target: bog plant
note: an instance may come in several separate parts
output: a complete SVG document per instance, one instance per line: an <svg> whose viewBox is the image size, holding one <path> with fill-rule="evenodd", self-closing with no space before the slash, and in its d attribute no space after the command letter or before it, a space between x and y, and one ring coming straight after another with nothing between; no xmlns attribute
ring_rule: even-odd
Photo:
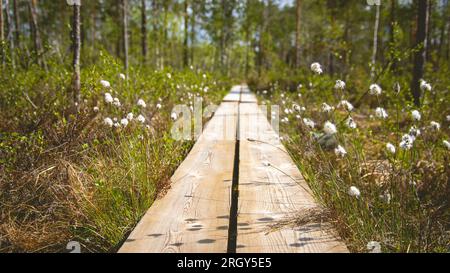
<svg viewBox="0 0 450 273"><path fill-rule="evenodd" d="M176 72L169 69L156 71L144 68L131 67L127 78L114 58L103 54L100 62L82 69L82 98L77 115L70 111L70 100L67 96L70 83L69 72L62 66L54 65L48 73L38 69L20 70L11 75L0 74L0 110L0 205L0 252L31 252L66 251L67 242L74 241L81 243L81 252L114 251L157 197L168 185L169 179L194 143L175 141L170 134L170 129L176 117L170 112L175 104L192 104L195 96L202 96L206 105L219 102L229 87L219 78L194 68Z"/></svg>
<svg viewBox="0 0 450 273"><path fill-rule="evenodd" d="M329 211L330 219L351 250L359 252L407 252L447 252L450 246L450 208L448 204L450 172L449 165L450 146L448 145L450 120L448 116L449 82L436 81L435 85L422 79L421 86L423 93L421 108L415 107L410 100L407 88L402 88L398 82L391 82L392 76L388 74L374 82L368 80L364 83L339 80L324 74L320 64L314 63L295 92L286 91L287 86L274 82L268 90L258 92L262 101L284 107L281 130L284 134L282 138L313 191L317 200Z"/></svg>

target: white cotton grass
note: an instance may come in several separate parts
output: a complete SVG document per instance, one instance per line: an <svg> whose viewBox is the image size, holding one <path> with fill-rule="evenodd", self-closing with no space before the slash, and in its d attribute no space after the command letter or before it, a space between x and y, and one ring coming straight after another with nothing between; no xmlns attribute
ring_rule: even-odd
<svg viewBox="0 0 450 273"><path fill-rule="evenodd" d="M323 73L322 66L317 62L311 64L311 69L314 73L319 75Z"/></svg>
<svg viewBox="0 0 450 273"><path fill-rule="evenodd" d="M326 103L322 103L321 110L322 108L322 112L326 113L330 113L333 109L331 106Z"/></svg>
<svg viewBox="0 0 450 273"><path fill-rule="evenodd" d="M369 88L369 93L370 95L374 95L378 96L382 94L382 90L380 86L377 84L372 84Z"/></svg>
<svg viewBox="0 0 450 273"><path fill-rule="evenodd" d="M104 119L104 124L108 126L108 127L112 127L113 125L114 124L112 119L108 117Z"/></svg>
<svg viewBox="0 0 450 273"><path fill-rule="evenodd" d="M445 145L447 149L450 150L450 142L446 140L443 141L444 147Z"/></svg>
<svg viewBox="0 0 450 273"><path fill-rule="evenodd" d="M394 154L396 153L396 149L394 145L391 143L387 143L386 146L387 151L389 151L389 153Z"/></svg>
<svg viewBox="0 0 450 273"><path fill-rule="evenodd" d="M399 82L396 82L393 87L394 92L398 94L401 92L401 86Z"/></svg>
<svg viewBox="0 0 450 273"><path fill-rule="evenodd" d="M134 114L133 113L129 113L129 115L128 113L126 118L130 121L132 121L134 118Z"/></svg>
<svg viewBox="0 0 450 273"><path fill-rule="evenodd" d="M432 122L431 120L430 125L433 130L439 131L441 127L441 124L437 122L433 121Z"/></svg>
<svg viewBox="0 0 450 273"><path fill-rule="evenodd" d="M126 118L125 118L121 120L120 123L123 127L127 127L129 123L129 120Z"/></svg>
<svg viewBox="0 0 450 273"><path fill-rule="evenodd" d="M148 107L147 106L146 103L143 99L139 99L137 103L138 106L144 108Z"/></svg>
<svg viewBox="0 0 450 273"><path fill-rule="evenodd" d="M105 80L101 80L100 83L104 88L110 88L111 86L110 82L109 82Z"/></svg>
<svg viewBox="0 0 450 273"><path fill-rule="evenodd" d="M161 109L162 107L162 106L159 102L156 106L157 109Z"/></svg>
<svg viewBox="0 0 450 273"><path fill-rule="evenodd" d="M361 195L361 193L359 189L355 186L351 186L348 191L348 194L353 197L359 198Z"/></svg>
<svg viewBox="0 0 450 273"><path fill-rule="evenodd" d="M337 145L339 146L335 148L335 154L338 156L343 158L344 157L347 155L347 150L346 152L345 148L340 145Z"/></svg>
<svg viewBox="0 0 450 273"><path fill-rule="evenodd" d="M114 98L113 100L113 104L118 107L122 106L121 105L121 103L119 99L118 98Z"/></svg>
<svg viewBox="0 0 450 273"><path fill-rule="evenodd" d="M175 121L176 119L177 121L178 117L177 113L173 112L171 115L171 119Z"/></svg>
<svg viewBox="0 0 450 273"><path fill-rule="evenodd" d="M420 87L423 92L427 92L428 90L428 92L432 91L432 87L431 84L427 83L426 81L422 79L420 82Z"/></svg>
<svg viewBox="0 0 450 273"><path fill-rule="evenodd" d="M349 117L346 121L346 126L351 129L355 129L357 128L357 124L352 117Z"/></svg>
<svg viewBox="0 0 450 273"><path fill-rule="evenodd" d="M351 103L346 100L343 100L339 102L338 107L340 107L348 111L349 112L353 111L354 107Z"/></svg>
<svg viewBox="0 0 450 273"><path fill-rule="evenodd" d="M146 119L145 118L141 113L137 118L137 121L141 123L145 123Z"/></svg>
<svg viewBox="0 0 450 273"><path fill-rule="evenodd" d="M108 104L112 104L114 101L114 99L110 93L105 93L104 98L106 103Z"/></svg>
<svg viewBox="0 0 450 273"><path fill-rule="evenodd" d="M306 118L304 118L303 121L304 124L308 127L312 129L314 129L316 124L315 123L313 120Z"/></svg>
<svg viewBox="0 0 450 273"><path fill-rule="evenodd" d="M98 106L94 106L96 107L93 107L93 111L97 113L98 111L99 113L99 109L100 110Z"/></svg>
<svg viewBox="0 0 450 273"><path fill-rule="evenodd" d="M377 117L382 119L386 119L388 118L388 114L384 108L380 107L378 107L377 109L376 107L375 113Z"/></svg>
<svg viewBox="0 0 450 273"><path fill-rule="evenodd" d="M413 110L411 113L412 117L414 121L420 121L421 119L421 115L419 111L417 110Z"/></svg>
<svg viewBox="0 0 450 273"><path fill-rule="evenodd" d="M328 121L326 122L325 123L323 129L326 134L332 135L337 133L337 129L335 125L329 121Z"/></svg>
<svg viewBox="0 0 450 273"><path fill-rule="evenodd" d="M300 105L296 104L294 104L293 107L294 111L299 112L299 113L302 112L302 107Z"/></svg>
<svg viewBox="0 0 450 273"><path fill-rule="evenodd" d="M335 84L335 89L340 90L344 90L346 86L346 83L345 82L341 80L337 80Z"/></svg>
<svg viewBox="0 0 450 273"><path fill-rule="evenodd" d="M118 75L121 80L126 80L126 75L122 73L118 73L120 74Z"/></svg>
<svg viewBox="0 0 450 273"><path fill-rule="evenodd" d="M419 137L421 134L421 130L416 127L417 126L412 126L409 131L409 134L413 139L414 142L418 136Z"/></svg>
<svg viewBox="0 0 450 273"><path fill-rule="evenodd" d="M407 134L403 136L399 146L404 150L410 150L413 146L414 140L415 140L411 135Z"/></svg>

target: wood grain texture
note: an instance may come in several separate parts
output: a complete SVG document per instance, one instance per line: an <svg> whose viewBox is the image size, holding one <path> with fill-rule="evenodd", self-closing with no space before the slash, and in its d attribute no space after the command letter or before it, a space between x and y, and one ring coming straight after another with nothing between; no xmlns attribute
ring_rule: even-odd
<svg viewBox="0 0 450 273"><path fill-rule="evenodd" d="M169 252L192 253L207 252L222 253L227 251L229 215L230 209L232 174L233 168L238 101L222 103L187 157L174 174L172 180L171 188L165 196L154 203L118 252L125 253L154 253Z"/></svg>
<svg viewBox="0 0 450 273"><path fill-rule="evenodd" d="M123 253L155 253L168 252L191 253L223 253L227 251L230 217L237 217L237 252L272 253L320 252L348 252L346 246L334 236L329 225L315 221L304 224L295 223L301 216L306 217L311 210L317 207L303 178L266 118L266 112L257 106L257 99L246 86L235 86L224 100L187 157L177 170L171 179L171 188L163 198L156 201L136 227L119 251ZM234 155L237 130L240 142L238 214L230 216Z"/></svg>
<svg viewBox="0 0 450 273"><path fill-rule="evenodd" d="M336 238L328 225L315 222L302 225L295 224L296 219L307 216L317 206L304 179L281 143L278 136L267 119L264 111L259 108L256 103L241 103L239 120L240 126L240 151L239 196L237 252L279 253L332 252L348 252L346 246ZM249 102L256 100L246 89L242 96Z"/></svg>

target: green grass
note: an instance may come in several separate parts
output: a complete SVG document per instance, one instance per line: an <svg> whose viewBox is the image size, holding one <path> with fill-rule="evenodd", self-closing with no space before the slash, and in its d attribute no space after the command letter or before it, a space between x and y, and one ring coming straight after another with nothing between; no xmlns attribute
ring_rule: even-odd
<svg viewBox="0 0 450 273"><path fill-rule="evenodd" d="M259 91L261 101L282 106L280 119L288 116L289 122L281 123L281 132L285 144L314 193L316 199L329 213L331 221L352 252L368 252L367 244L372 241L380 242L382 252L448 252L450 245L450 214L449 199L450 187L449 150L442 141L449 140L448 102L450 97L449 89L450 82L442 80L441 74L432 78L433 91L425 93L424 104L421 108L414 107L408 98L408 90L404 85L399 95L390 87L394 85L393 76L389 73L379 79L384 90L381 96L362 95L368 90L371 83L368 79L348 80L346 91L334 90L334 84L337 79L326 75L313 75L308 71L299 82L303 85L298 91L289 91L289 86L280 82L273 82L265 85L269 87L266 93L255 85L252 87ZM399 146L402 136L408 133L412 125L421 129L421 135L417 137L411 150L403 150ZM324 136L323 125L327 120L337 125L338 130L327 145L320 139ZM336 107L341 99L347 99L357 107L350 112ZM390 116L383 121L375 116L374 109L379 106L384 107ZM284 114L283 109L293 109L295 104L306 107L306 111ZM358 125L357 129L349 129L344 122L351 115ZM325 102L337 108L330 113L323 113L320 106ZM344 157L337 156L334 151L338 144L344 147L347 153ZM411 116L411 111L417 109L422 113L421 121L414 121ZM303 118L310 118L316 122L316 127L312 129L304 125ZM348 193L351 186L357 187L361 193L358 198ZM396 147L396 153L392 154L385 149L388 141ZM441 124L441 130L431 129L430 121L435 121ZM399 82L407 82L407 79L399 78Z"/></svg>
<svg viewBox="0 0 450 273"><path fill-rule="evenodd" d="M0 76L0 159L0 252L65 252L67 243L74 240L81 243L83 252L109 252L116 251L127 235L137 223L159 194L163 194L171 176L192 147L193 141L174 141L169 133L172 125L171 110L177 104L190 104L196 96L204 97L203 107L220 101L229 88L225 80L200 70L173 71L169 69L161 71L136 67L131 67L127 81L120 79L121 67L114 58L104 55L99 63L82 69L82 101L79 112L75 115L71 114L69 99L70 73L65 67L54 65L48 73L37 67ZM117 128L105 125L104 118L116 118L119 123L129 113L133 113L135 118L125 127ZM103 95L107 92L120 99L121 106L117 107L105 102ZM138 99L143 99L147 103L147 108L137 106ZM104 88L99 80L108 80L112 88ZM135 117L141 114L146 118L145 124L138 122Z"/></svg>

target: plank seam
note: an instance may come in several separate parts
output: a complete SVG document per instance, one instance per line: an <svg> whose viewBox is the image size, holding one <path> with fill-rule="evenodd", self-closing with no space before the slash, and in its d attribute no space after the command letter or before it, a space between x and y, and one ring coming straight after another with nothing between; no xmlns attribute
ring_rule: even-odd
<svg viewBox="0 0 450 273"><path fill-rule="evenodd" d="M230 213L229 222L227 252L230 253L237 253L237 237L238 211L239 189L239 177L240 155L240 102L242 98L242 87L241 89L237 105L238 109L237 114L237 119L235 141L235 151L233 169L233 174L231 190L231 198Z"/></svg>

